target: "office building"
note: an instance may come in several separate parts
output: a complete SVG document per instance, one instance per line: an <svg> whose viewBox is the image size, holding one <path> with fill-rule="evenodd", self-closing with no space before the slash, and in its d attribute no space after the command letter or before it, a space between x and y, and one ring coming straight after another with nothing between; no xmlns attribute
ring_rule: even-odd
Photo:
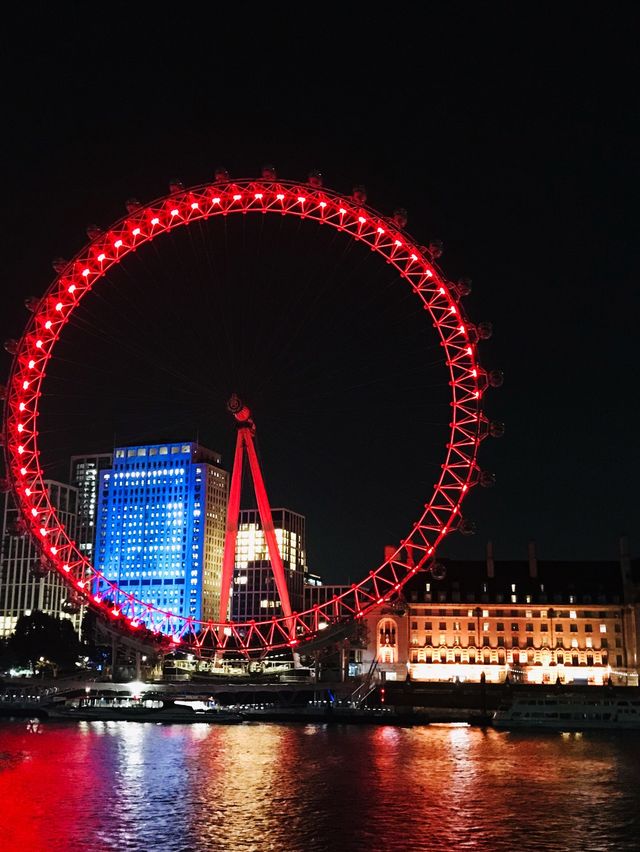
<svg viewBox="0 0 640 852"><path fill-rule="evenodd" d="M282 610L260 517L258 509L240 510L236 550L236 557L231 602L232 619L236 621L261 620L282 614ZM306 560L305 517L286 508L274 508L272 514L276 539L283 564L292 612L302 612L304 604L304 589L308 570Z"/></svg>
<svg viewBox="0 0 640 852"><path fill-rule="evenodd" d="M208 621L216 618L220 601L220 587L225 530L228 483L228 474L222 468L220 455L193 442L179 442L115 448L112 468L100 472L96 542L94 564L107 580L113 581L124 591L147 603L182 616ZM96 590L104 592L106 584L98 582Z"/></svg>
<svg viewBox="0 0 640 852"><path fill-rule="evenodd" d="M95 526L100 474L104 470L111 468L112 464L112 453L89 454L71 456L70 469L70 484L76 488L78 493L77 526L76 539L79 551L92 563L95 540Z"/></svg>
<svg viewBox="0 0 640 852"><path fill-rule="evenodd" d="M73 596L63 578L41 558L40 550L28 531L10 493L0 494L0 504L2 508L2 533L0 557L0 637L7 637L12 634L20 617L37 610L55 617L69 617L79 632L82 614L81 608L73 600ZM76 534L77 490L69 485L51 480L44 480L52 504L56 509L58 516L72 539Z"/></svg>

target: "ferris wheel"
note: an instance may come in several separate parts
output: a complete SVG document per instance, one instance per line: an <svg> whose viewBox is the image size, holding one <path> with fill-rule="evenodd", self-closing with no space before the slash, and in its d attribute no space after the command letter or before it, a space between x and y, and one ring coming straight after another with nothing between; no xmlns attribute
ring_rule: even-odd
<svg viewBox="0 0 640 852"><path fill-rule="evenodd" d="M500 437L503 425L490 422L481 409L485 389L502 384L500 371L485 371L477 361L478 342L492 335L489 323L472 324L467 318L460 300L468 293L468 283L448 281L436 263L442 248L436 243L422 247L406 231L406 212L399 210L388 218L369 206L362 187L348 197L326 189L316 172L304 183L279 180L272 168L265 168L260 179L231 180L225 171L217 171L214 182L188 189L174 183L168 195L148 204L128 203L127 215L106 230L90 234L91 240L71 261L56 264L56 277L41 298L26 300L32 315L20 339L9 344L13 360L5 396L3 433L8 483L30 533L38 543L48 566L62 575L76 598L98 610L118 629L158 643L204 655L231 650L250 656L285 648L300 650L319 635L327 636L398 595L405 583L419 571L430 571L437 579L439 566L434 557L441 541L454 530L468 532L472 526L462 516L461 505L473 485L492 485L492 475L478 468L478 446L487 436ZM449 435L437 480L404 538L383 562L341 594L305 611L252 621L203 621L159 608L120 588L87 559L65 529L48 495L40 458L39 426L40 402L50 361L70 319L89 291L99 287L106 272L140 247L190 223L241 214L285 216L335 229L344 239L359 242L396 270L400 281L422 305L439 338L441 358L449 373L450 409ZM223 575L226 583L231 582L228 569Z"/></svg>

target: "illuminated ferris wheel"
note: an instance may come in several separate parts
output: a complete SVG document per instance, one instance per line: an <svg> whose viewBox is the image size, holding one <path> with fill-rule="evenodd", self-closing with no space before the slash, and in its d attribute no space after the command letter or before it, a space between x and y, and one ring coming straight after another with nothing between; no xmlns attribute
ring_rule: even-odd
<svg viewBox="0 0 640 852"><path fill-rule="evenodd" d="M397 595L407 581L419 571L439 572L435 556L439 544L452 530L468 531L470 526L461 513L462 502L474 484L492 484L492 475L480 470L476 457L482 439L502 434L502 424L491 423L482 411L482 398L487 387L501 385L501 373L482 369L477 360L477 343L491 334L490 324L473 325L466 317L461 302L469 286L448 281L435 263L440 253L439 245L419 246L406 231L406 214L402 210L387 218L369 206L362 188L347 197L324 188L319 174L313 174L305 184L278 180L274 171L267 167L260 178L231 181L225 172L217 172L215 182L188 189L174 185L170 194L149 204L128 204L128 215L94 237L70 262L56 265L56 277L40 299L27 301L32 315L21 338L9 347L14 357L4 394L4 447L9 485L31 535L36 539L48 564L62 575L76 598L100 611L116 629L172 647L208 655L231 650L248 655L261 655L281 648L300 649L321 633L326 637ZM291 217L337 230L344 240L360 242L397 271L401 282L421 303L439 338L443 362L449 372L450 408L449 436L437 481L403 540L382 563L342 594L300 613L284 605L282 616L242 622L226 620L204 621L161 609L118 586L91 563L68 534L48 496L40 460L39 431L39 405L50 359L73 313L93 288L99 288L107 271L142 246L192 222L240 214L268 214ZM251 417L249 411L233 403L230 409L238 422L238 445L252 463ZM232 578L231 543L228 535L221 596L226 605ZM283 586L278 577L277 553L271 554L278 587Z"/></svg>

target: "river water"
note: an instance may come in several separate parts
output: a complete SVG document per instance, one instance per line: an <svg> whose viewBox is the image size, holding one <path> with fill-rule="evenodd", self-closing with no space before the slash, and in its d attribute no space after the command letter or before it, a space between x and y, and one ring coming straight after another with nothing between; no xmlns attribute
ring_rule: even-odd
<svg viewBox="0 0 640 852"><path fill-rule="evenodd" d="M30 724L25 721L0 721L0 849L25 852L76 852L112 850L160 850L170 852L242 850L296 852L367 850L581 850L640 850L640 734L607 734L513 733L462 727L425 727L415 728L256 724L221 726L111 722Z"/></svg>

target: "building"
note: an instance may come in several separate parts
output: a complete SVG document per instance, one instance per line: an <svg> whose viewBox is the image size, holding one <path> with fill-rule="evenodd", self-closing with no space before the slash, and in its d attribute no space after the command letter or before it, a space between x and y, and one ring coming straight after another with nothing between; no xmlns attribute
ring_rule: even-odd
<svg viewBox="0 0 640 852"><path fill-rule="evenodd" d="M240 510L238 529L234 575L231 602L232 619L236 621L261 620L282 614L281 607L258 509ZM305 517L286 508L274 508L272 512L275 534L285 573L292 612L303 611L305 583L307 575Z"/></svg>
<svg viewBox="0 0 640 852"><path fill-rule="evenodd" d="M179 442L115 448L112 467L100 473L96 540L94 565L106 578L140 600L179 615L207 621L216 619L220 602L220 589L225 530L228 487L228 473L220 467L221 455L192 442ZM106 584L98 582L96 591L104 591Z"/></svg>
<svg viewBox="0 0 640 852"><path fill-rule="evenodd" d="M102 453L87 455L75 455L71 457L70 466L70 483L78 490L77 523L76 539L79 551L92 563L95 540L95 525L100 475L102 471L111 468L113 458L112 453Z"/></svg>
<svg viewBox="0 0 640 852"><path fill-rule="evenodd" d="M304 609L309 610L316 606L323 605L339 597L351 589L351 585L337 584L323 584L319 577L310 574L309 581L305 584L304 593ZM337 603L335 608L331 608L326 609L326 614L330 616L334 615L339 616L339 609Z"/></svg>
<svg viewBox="0 0 640 852"><path fill-rule="evenodd" d="M82 611L70 594L69 588L62 577L42 560L40 550L24 524L10 493L1 494L2 516L2 537L0 547L0 637L6 637L12 634L20 617L38 610L55 617L69 617L79 632ZM76 534L77 490L69 485L51 480L44 480L52 505L56 508L58 516L72 539Z"/></svg>
<svg viewBox="0 0 640 852"><path fill-rule="evenodd" d="M638 677L638 614L629 558L622 549L620 561L588 562L538 561L532 544L526 561L495 561L489 545L486 562L441 561L447 575L437 582L427 573L419 573L406 584L403 598L372 613L367 618L368 638L363 663L376 659L383 678L422 681L477 681L498 682L507 679L537 683L574 682L636 684Z"/></svg>

